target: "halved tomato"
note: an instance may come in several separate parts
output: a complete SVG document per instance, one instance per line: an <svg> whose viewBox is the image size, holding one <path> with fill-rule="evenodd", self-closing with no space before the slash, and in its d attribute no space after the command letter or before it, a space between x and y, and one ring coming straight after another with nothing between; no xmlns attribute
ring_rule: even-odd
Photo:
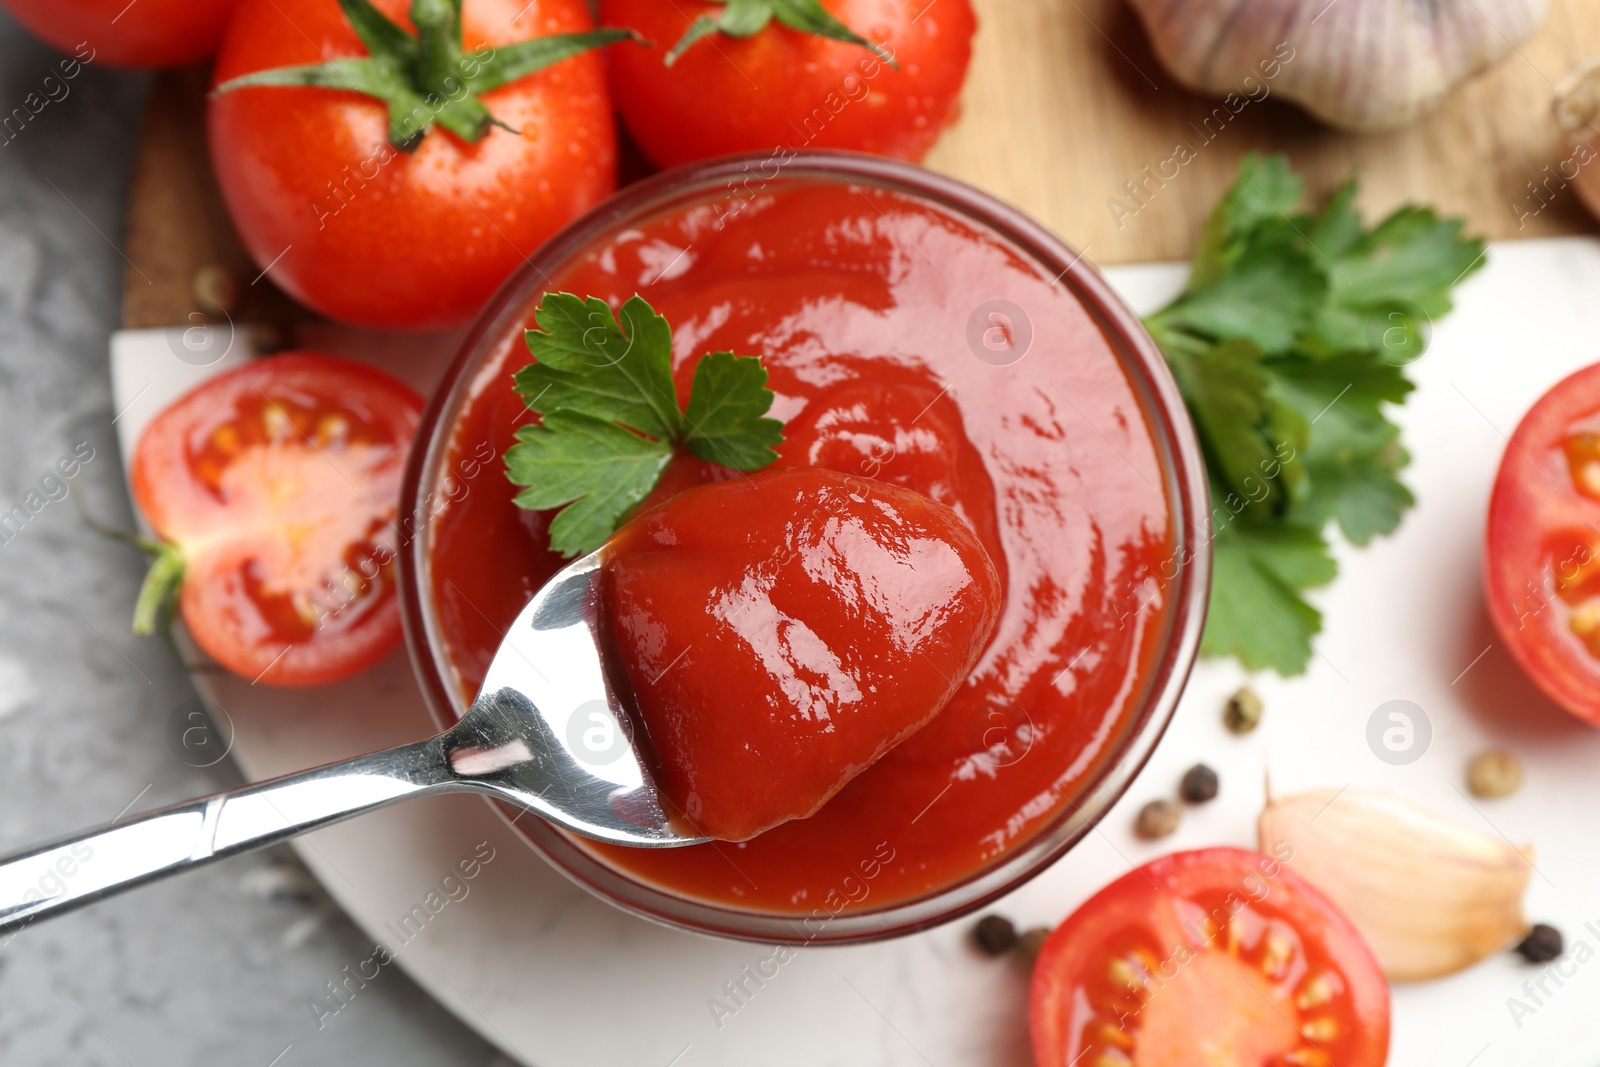
<svg viewBox="0 0 1600 1067"><path fill-rule="evenodd" d="M383 656L402 636L395 577L399 488L404 465L423 402L408 386L372 368L322 355L299 352L263 359L208 380L158 415L140 436L130 476L135 501L161 540L137 610L135 628L147 632L174 586L186 628L201 648L228 670L255 681L287 686L323 684L357 673Z"/></svg>
<svg viewBox="0 0 1600 1067"><path fill-rule="evenodd" d="M1491 496L1486 543L1486 590L1490 614L1502 638L1521 667L1546 694L1581 719L1600 726L1600 367L1600 363L1571 375L1555 385L1530 409L1509 440Z"/></svg>
<svg viewBox="0 0 1600 1067"><path fill-rule="evenodd" d="M1035 965L1031 998L1031 1025L1036 1064L1049 1067L1381 1067L1387 1056L1390 1020L1388 989L1375 961L1352 924L1325 897L1289 870L1293 851L1284 846L1284 855L1273 857L1234 848L1215 848L1170 854L1133 871L1101 890L1051 933Z"/></svg>

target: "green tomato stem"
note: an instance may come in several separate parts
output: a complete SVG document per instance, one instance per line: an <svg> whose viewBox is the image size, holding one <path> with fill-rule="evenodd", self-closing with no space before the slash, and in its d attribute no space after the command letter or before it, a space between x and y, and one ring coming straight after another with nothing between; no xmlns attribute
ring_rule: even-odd
<svg viewBox="0 0 1600 1067"><path fill-rule="evenodd" d="M339 0L341 10L368 50L368 56L263 70L218 84L212 95L221 95L252 87L281 86L311 87L356 92L384 102L389 114L387 140L400 152L414 152L429 129L438 125L469 144L479 141L495 127L520 132L496 119L479 95L582 52L628 39L648 45L634 30L609 28L543 37L463 54L460 0L412 0L410 16L418 31L414 36L388 19L367 0Z"/></svg>
<svg viewBox="0 0 1600 1067"><path fill-rule="evenodd" d="M167 628L171 615L171 606L181 589L185 576L187 563L180 549L175 545L168 543L143 546L152 551L154 557L137 597L131 630L136 634L146 636Z"/></svg>

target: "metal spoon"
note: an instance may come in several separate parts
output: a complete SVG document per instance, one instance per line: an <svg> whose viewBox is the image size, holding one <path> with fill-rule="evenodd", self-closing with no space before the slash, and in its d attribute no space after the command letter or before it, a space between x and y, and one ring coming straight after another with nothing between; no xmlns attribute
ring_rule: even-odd
<svg viewBox="0 0 1600 1067"><path fill-rule="evenodd" d="M563 569L532 598L499 646L477 699L456 727L434 738L186 802L0 859L0 933L132 887L232 855L262 847L400 801L444 792L478 792L515 803L576 834L620 845L663 849L702 842L670 825L650 776L633 746L600 652L597 600L599 553L591 553Z"/></svg>

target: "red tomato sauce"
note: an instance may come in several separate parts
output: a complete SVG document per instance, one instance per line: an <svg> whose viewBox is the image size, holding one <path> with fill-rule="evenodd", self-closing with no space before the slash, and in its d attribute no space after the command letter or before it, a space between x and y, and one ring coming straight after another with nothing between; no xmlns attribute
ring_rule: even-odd
<svg viewBox="0 0 1600 1067"><path fill-rule="evenodd" d="M676 208L571 261L547 286L620 303L638 291L672 324L680 400L686 398L694 359L716 349L763 357L787 432L779 464L820 466L901 484L954 507L973 527L997 566L1005 602L993 639L942 713L850 783L812 817L786 823L746 842L643 851L582 842L596 858L633 878L708 904L806 916L817 908L875 908L929 894L976 873L1050 825L1121 746L1129 720L1142 703L1167 620L1174 537L1156 446L1136 389L1096 320L1075 296L1001 238L938 206L890 190L810 179L781 182L749 200L713 199ZM469 485L451 487L429 533L431 591L462 706L473 697L505 629L563 560L546 549L546 514L521 511L493 460ZM519 329L478 374L440 470L476 470L486 442L502 454L527 414L510 376L529 359ZM672 466L655 498L728 473L686 459Z"/></svg>
<svg viewBox="0 0 1600 1067"><path fill-rule="evenodd" d="M903 487L811 465L767 470L680 493L624 526L608 541L601 581L601 616L633 702L632 715L652 756L653 777L666 808L700 836L743 842L790 819L810 817L844 785L940 712L987 646L1002 602L997 574L970 524L957 512Z"/></svg>

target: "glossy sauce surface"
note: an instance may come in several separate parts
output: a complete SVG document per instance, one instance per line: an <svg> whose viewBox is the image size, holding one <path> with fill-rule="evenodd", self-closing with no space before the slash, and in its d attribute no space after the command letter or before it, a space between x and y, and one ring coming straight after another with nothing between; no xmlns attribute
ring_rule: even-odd
<svg viewBox="0 0 1600 1067"><path fill-rule="evenodd" d="M995 235L938 206L885 188L798 179L773 183L752 199L718 198L670 211L647 225L617 233L554 277L550 286L620 302L638 291L672 324L680 400L699 354L724 349L763 357L787 435L780 464L817 465L905 486L954 508L974 529L998 570L1005 601L993 638L951 701L929 724L852 781L813 817L784 824L749 841L658 852L582 845L615 870L707 903L797 915L880 906L921 896L966 878L1047 828L1116 752L1141 701L1168 614L1174 536L1156 448L1137 394L1100 327L1072 293ZM486 447L502 454L526 413L509 376L529 359L518 329L480 369L448 445L429 532L430 589L453 669L458 709L473 696L504 630L561 561L545 547L546 516L517 510L496 463L479 464ZM729 473L686 459L670 468L654 499Z"/></svg>
<svg viewBox="0 0 1600 1067"><path fill-rule="evenodd" d="M956 511L902 487L814 466L774 469L684 491L626 524L607 544L601 582L602 618L653 757L654 776L669 811L700 836L742 842L791 819L806 817L942 709L977 660L993 631L1001 600L998 575L973 531Z"/></svg>

